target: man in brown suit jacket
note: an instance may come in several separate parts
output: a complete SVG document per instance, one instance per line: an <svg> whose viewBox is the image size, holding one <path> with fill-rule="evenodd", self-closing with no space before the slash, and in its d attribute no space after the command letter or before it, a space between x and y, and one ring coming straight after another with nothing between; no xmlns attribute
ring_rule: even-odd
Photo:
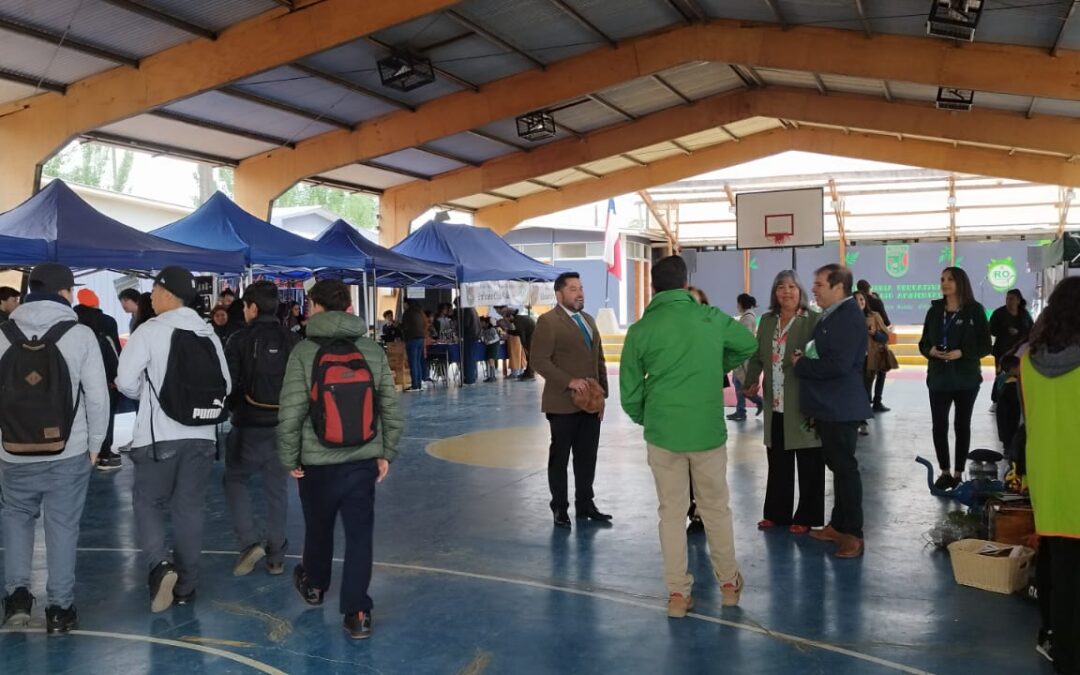
<svg viewBox="0 0 1080 675"><path fill-rule="evenodd" d="M584 294L579 274L570 272L558 276L554 287L558 305L538 320L529 355L530 362L545 380L542 398L542 412L546 414L551 430L548 476L555 527L569 528L567 466L572 452L575 478L575 510L577 518L606 523L613 517L599 511L594 503L593 483L603 412L589 413L574 404L573 392L583 393L589 389L589 380L595 380L603 390L604 398L608 396L608 381L600 334L593 317L583 312Z"/></svg>

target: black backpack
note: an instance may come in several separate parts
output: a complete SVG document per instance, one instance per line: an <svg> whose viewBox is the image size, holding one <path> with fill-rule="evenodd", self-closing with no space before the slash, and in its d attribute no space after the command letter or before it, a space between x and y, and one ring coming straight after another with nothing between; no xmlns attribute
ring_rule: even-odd
<svg viewBox="0 0 1080 675"><path fill-rule="evenodd" d="M4 450L12 454L25 456L61 454L66 447L82 392L72 400L72 383L67 364L57 343L78 321L66 321L55 324L40 339L36 336L28 339L13 321L6 321L0 327L11 345L0 360L0 426Z"/></svg>
<svg viewBox="0 0 1080 675"><path fill-rule="evenodd" d="M373 374L358 346L348 339L318 340L321 346L315 357L310 398L310 414L315 432L321 444L327 447L357 447L365 445L377 436L378 405Z"/></svg>
<svg viewBox="0 0 1080 675"><path fill-rule="evenodd" d="M170 350L165 374L160 391L155 391L151 382L151 391L168 417L186 426L206 426L218 424L227 418L226 398L227 384L222 372L219 357L213 341L190 330L174 329L170 343Z"/></svg>
<svg viewBox="0 0 1080 675"><path fill-rule="evenodd" d="M242 377L245 384L244 403L262 410L275 411L279 409L280 394L288 360L294 341L292 333L279 324L260 324L256 323L250 329L242 366Z"/></svg>

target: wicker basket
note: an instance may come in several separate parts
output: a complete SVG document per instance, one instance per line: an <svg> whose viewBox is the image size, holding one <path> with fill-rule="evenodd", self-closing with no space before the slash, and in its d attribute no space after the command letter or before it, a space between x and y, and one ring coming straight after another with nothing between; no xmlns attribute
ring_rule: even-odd
<svg viewBox="0 0 1080 675"><path fill-rule="evenodd" d="M1034 554L1032 549L1021 546L1019 555L1008 557L994 557L977 553L987 545L1003 548L1010 548L998 543L975 539L964 539L948 545L955 579L959 584L1004 594L1010 594L1026 587L1031 573Z"/></svg>

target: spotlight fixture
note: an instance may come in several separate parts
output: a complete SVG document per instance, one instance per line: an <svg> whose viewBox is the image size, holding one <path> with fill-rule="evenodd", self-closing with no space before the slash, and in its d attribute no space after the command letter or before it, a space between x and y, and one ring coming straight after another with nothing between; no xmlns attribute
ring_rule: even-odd
<svg viewBox="0 0 1080 675"><path fill-rule="evenodd" d="M388 56L378 61L377 65L381 81L384 86L407 92L434 82L435 78L433 67L430 60L415 56L403 51L394 51Z"/></svg>
<svg viewBox="0 0 1080 675"><path fill-rule="evenodd" d="M534 142L552 137L556 134L556 126L553 117L549 112L540 110L525 114L516 118L517 133L522 138Z"/></svg>
<svg viewBox="0 0 1080 675"><path fill-rule="evenodd" d="M972 108L974 97L974 91L969 89L961 89L946 87L939 87L935 103L936 108L946 110L968 111Z"/></svg>
<svg viewBox="0 0 1080 675"><path fill-rule="evenodd" d="M934 0L926 24L926 31L928 35L950 39L968 41L973 41L976 27L982 11L983 0Z"/></svg>

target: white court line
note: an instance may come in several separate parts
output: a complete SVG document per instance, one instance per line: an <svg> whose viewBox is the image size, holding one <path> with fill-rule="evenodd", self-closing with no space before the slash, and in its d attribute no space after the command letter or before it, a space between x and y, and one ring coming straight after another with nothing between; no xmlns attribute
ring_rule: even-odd
<svg viewBox="0 0 1080 675"><path fill-rule="evenodd" d="M657 612L666 612L665 608L657 604L644 602L604 593L559 586L539 582L440 568L407 564L375 562L376 566L385 568L454 576L462 578L503 583L537 589L589 597ZM688 613L691 618L772 638L795 645L809 647L831 652L877 665L911 675L933 675L927 671L835 645L785 633L773 631L759 625L737 622L697 613ZM140 553L140 549L122 548L79 548L78 551L95 552ZM201 553L211 555L240 555L237 551L206 550ZM301 555L286 555L287 558L300 559ZM339 558L333 558L334 562L344 562Z"/></svg>
<svg viewBox="0 0 1080 675"><path fill-rule="evenodd" d="M203 645L168 639L134 634L79 630L74 630L67 634L78 636L107 638L150 643L191 650L231 660L268 675L289 675L285 672L269 665L242 655L216 648ZM22 633L46 633L45 629L41 628L34 629L0 629L0 634L5 633L17 634Z"/></svg>

